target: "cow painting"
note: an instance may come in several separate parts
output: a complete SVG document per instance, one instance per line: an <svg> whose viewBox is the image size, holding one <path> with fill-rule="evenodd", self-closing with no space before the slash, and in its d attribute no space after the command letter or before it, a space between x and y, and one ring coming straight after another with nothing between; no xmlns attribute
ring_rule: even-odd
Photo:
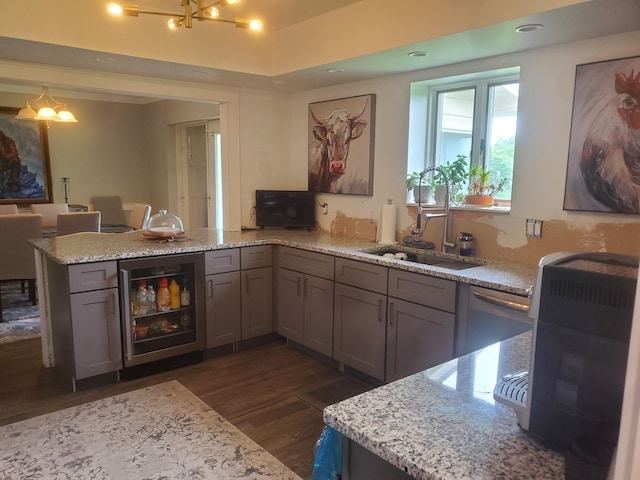
<svg viewBox="0 0 640 480"><path fill-rule="evenodd" d="M371 142L361 138L369 125L365 113L371 105L372 95L330 102L337 104L325 117L314 110L322 110L316 103L309 106L310 123L309 178L309 190L317 192L371 195L371 168L369 151ZM356 140L360 142L359 157L354 155L350 163L349 154ZM357 110L348 108L349 105L358 105ZM364 135L370 139L372 135Z"/></svg>

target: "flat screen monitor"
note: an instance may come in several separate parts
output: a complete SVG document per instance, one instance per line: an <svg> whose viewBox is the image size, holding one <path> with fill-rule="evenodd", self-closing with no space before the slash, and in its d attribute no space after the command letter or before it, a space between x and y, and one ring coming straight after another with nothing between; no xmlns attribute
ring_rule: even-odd
<svg viewBox="0 0 640 480"><path fill-rule="evenodd" d="M303 228L312 229L315 225L315 193L308 191L259 190L256 190L256 226L262 228L272 226L290 228Z"/></svg>

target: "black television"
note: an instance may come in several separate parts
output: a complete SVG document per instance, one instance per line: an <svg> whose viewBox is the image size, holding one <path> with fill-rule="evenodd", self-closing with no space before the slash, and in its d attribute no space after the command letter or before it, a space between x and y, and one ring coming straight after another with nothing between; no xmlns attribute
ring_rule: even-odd
<svg viewBox="0 0 640 480"><path fill-rule="evenodd" d="M306 228L310 230L315 227L315 193L310 191L257 190L256 191L256 202L255 206L256 220L256 226L260 228L269 227L300 228Z"/></svg>

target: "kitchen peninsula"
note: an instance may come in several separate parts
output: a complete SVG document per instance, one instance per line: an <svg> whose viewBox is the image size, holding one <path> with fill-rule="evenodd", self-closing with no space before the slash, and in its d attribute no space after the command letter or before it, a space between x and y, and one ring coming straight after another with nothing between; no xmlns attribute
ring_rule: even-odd
<svg viewBox="0 0 640 480"><path fill-rule="evenodd" d="M337 237L315 232L283 230L269 230L242 232L231 232L209 229L195 229L173 242L150 240L140 231L123 234L81 233L59 237L33 240L40 266L39 292L42 317L43 359L45 366L60 364L54 357L54 336L51 327L52 317L63 327L63 337L77 326L82 329L75 338L79 348L87 349L90 356L102 352L102 358L94 358L89 361L103 364L94 369L86 368L81 377L71 370L73 378L84 378L107 371L116 372L122 367L119 351L120 324L118 303L126 302L127 288L124 294L119 276L121 262L146 260L153 262L180 256L204 254L208 258L221 256L226 263L225 256L239 250L268 249L268 264L271 264L271 248L281 246L303 254L318 255L331 262L329 272L332 277L334 257L338 272L338 261L351 262L347 267L365 267L368 263L382 273L384 284L382 293L386 295L386 271L405 272L418 278L434 278L436 282L447 282L455 288L455 284L469 284L526 297L535 278L536 269L532 266L465 258L477 262L462 270L455 270L399 260L372 254L373 242L345 237ZM112 318L87 324L68 325L71 314L68 297L74 292L97 293L99 290L109 297L91 298L89 307L102 314L108 309ZM449 346L448 355L435 358L431 366L453 357L453 322L447 332ZM78 285L60 290L60 286L71 281L73 275L86 276L89 283L85 286L78 277ZM378 361L376 377L382 379L384 375L384 350L382 359ZM86 343L102 337L98 332L111 339L91 348ZM74 351L68 339L57 348L65 354ZM210 273L218 273L216 263L211 262L212 270L204 269L208 280ZM386 303L386 296L375 302L375 308ZM86 318L92 314L86 312L78 314L78 318ZM65 362L74 363L74 353ZM126 328L123 337L131 331Z"/></svg>

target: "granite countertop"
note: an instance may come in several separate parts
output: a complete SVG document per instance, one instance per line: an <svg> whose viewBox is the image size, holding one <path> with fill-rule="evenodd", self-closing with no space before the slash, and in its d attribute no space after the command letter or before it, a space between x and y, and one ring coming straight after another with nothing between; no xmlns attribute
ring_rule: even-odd
<svg viewBox="0 0 640 480"><path fill-rule="evenodd" d="M497 379L501 375L528 368L532 334L528 332L370 391L328 407L324 411L325 423L386 461L418 480L492 479L545 479L556 480L564 477L564 459L561 454L547 449L519 428L516 415L512 409L493 400L492 391Z"/></svg>
<svg viewBox="0 0 640 480"><path fill-rule="evenodd" d="M234 232L212 229L200 228L187 231L184 239L172 242L151 240L143 235L142 230L125 233L79 233L65 236L30 240L33 246L54 261L66 265L84 263L205 251L265 244L284 245L357 260L471 284L524 296L530 293L529 289L535 282L537 267L520 263L489 261L473 257L457 257L458 260L482 264L462 270L453 270L432 265L426 265L378 256L368 252L377 246L374 242L346 237L332 236L326 233L291 230L257 230ZM432 254L443 256L439 251Z"/></svg>

